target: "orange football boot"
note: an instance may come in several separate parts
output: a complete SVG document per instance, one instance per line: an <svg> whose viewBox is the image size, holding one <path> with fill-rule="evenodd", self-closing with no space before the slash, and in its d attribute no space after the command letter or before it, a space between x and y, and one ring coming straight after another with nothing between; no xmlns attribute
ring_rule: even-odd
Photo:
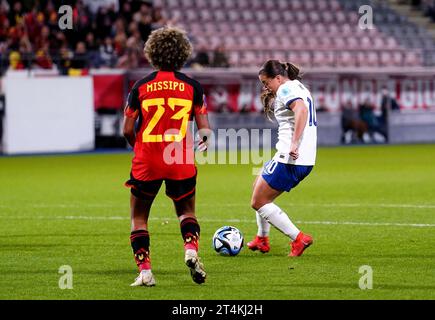
<svg viewBox="0 0 435 320"><path fill-rule="evenodd" d="M261 237L257 235L253 240L247 243L247 245L249 249L254 251L258 250L263 253L266 253L270 251L269 236Z"/></svg>
<svg viewBox="0 0 435 320"><path fill-rule="evenodd" d="M309 247L313 242L313 238L309 235L300 232L297 237L292 243L291 241L291 251L289 255L289 256L294 257L302 255L305 249Z"/></svg>

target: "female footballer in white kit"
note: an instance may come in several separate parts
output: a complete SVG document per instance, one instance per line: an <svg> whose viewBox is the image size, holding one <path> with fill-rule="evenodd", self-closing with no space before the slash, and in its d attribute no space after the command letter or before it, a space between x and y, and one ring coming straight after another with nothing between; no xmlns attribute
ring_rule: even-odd
<svg viewBox="0 0 435 320"><path fill-rule="evenodd" d="M313 242L312 237L300 231L291 221L286 213L272 202L285 191L289 192L293 188L297 186L311 171L315 163L317 143L317 125L314 105L310 92L300 81L299 69L291 63L282 63L276 60L268 60L259 71L259 78L264 86L264 91L262 95L262 101L266 115L273 114L279 126L278 131L278 141L276 145L277 151L273 159L266 163L261 173L254 183L251 205L256 211L258 230L256 237L246 245L252 250L258 250L264 253L270 251L269 237L270 225L272 225L291 239L291 250L288 256L300 256Z"/></svg>

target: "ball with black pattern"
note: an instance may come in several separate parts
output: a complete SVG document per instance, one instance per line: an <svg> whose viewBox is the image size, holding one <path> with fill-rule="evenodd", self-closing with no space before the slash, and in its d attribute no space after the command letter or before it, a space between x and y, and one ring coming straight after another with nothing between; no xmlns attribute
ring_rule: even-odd
<svg viewBox="0 0 435 320"><path fill-rule="evenodd" d="M213 236L212 240L212 244L215 251L222 255L229 256L235 256L239 254L243 247L244 243L244 238L242 232L237 228L233 226L223 226L216 231Z"/></svg>

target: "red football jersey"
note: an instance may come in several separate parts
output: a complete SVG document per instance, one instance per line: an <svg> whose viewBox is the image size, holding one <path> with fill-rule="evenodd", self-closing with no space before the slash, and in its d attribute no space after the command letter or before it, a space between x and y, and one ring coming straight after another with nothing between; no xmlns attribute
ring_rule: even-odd
<svg viewBox="0 0 435 320"><path fill-rule="evenodd" d="M124 113L126 117L138 119L136 131L136 141L134 147L134 157L132 161L132 174L135 179L145 181L164 179L182 180L193 177L196 173L196 168L194 162L194 156L192 130L192 120L196 114L203 114L208 113L204 104L204 94L201 85L181 72L156 71L135 83L128 97L128 102Z"/></svg>

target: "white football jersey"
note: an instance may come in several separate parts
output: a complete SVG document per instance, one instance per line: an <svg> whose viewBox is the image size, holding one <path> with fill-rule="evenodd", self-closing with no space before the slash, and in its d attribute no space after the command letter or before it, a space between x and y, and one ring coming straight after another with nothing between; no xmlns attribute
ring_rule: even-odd
<svg viewBox="0 0 435 320"><path fill-rule="evenodd" d="M276 94L274 109L274 115L279 125L278 132L278 141L276 145L277 152L273 159L279 162L297 165L315 165L317 142L317 125L315 109L313 100L309 91L299 80L289 80L280 86ZM295 129L295 114L289 107L291 103L298 99L302 99L308 111L308 115L306 125L300 139L299 150L299 159L293 160L290 155L292 137Z"/></svg>

